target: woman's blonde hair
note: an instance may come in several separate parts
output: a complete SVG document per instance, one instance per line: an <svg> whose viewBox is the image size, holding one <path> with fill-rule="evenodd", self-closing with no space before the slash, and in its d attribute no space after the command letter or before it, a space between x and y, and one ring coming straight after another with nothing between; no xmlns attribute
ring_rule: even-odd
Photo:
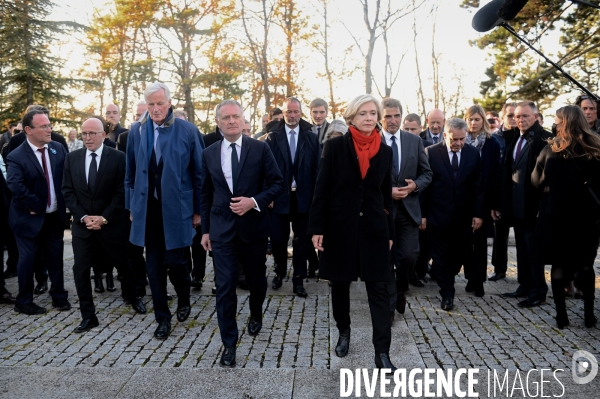
<svg viewBox="0 0 600 399"><path fill-rule="evenodd" d="M376 105L377 113L377 119L378 123L382 118L383 112L381 101L377 99L371 95L360 95L349 102L343 116L348 126L349 126L361 107L367 103L372 102Z"/></svg>
<svg viewBox="0 0 600 399"><path fill-rule="evenodd" d="M475 115L480 115L483 121L482 131L484 131L486 135L486 139L491 137L491 132L489 124L486 118L486 114L484 108L479 105L475 104L468 108L465 114L464 119L467 123L469 118ZM478 134L481 132L473 132Z"/></svg>

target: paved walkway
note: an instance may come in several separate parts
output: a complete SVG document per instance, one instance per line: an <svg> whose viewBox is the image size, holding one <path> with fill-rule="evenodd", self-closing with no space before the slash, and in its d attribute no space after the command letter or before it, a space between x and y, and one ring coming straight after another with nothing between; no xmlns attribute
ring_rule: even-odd
<svg viewBox="0 0 600 399"><path fill-rule="evenodd" d="M289 279L279 291L268 290L262 332L251 338L244 329L248 318L247 291L239 290L238 319L240 338L237 353L238 366L231 370L220 369L218 362L222 348L217 325L214 296L210 292L214 277L210 260L207 266L207 276L203 289L192 291L192 315L184 324L174 320L172 336L164 342L152 338L155 325L149 295L144 299L150 311L147 315L136 314L120 300L120 292L94 294L101 326L85 334L72 333L80 321L72 273L72 253L66 236L65 255L66 283L73 309L67 312L52 310L50 297L46 294L37 297L35 302L50 309L44 316L27 316L14 312L10 306L0 305L0 398L214 398L334 398L340 396L340 368L373 368L371 326L364 284L352 284L352 336L349 356L338 359L333 352L338 333L332 318L327 282L310 279L304 284L310 296L304 299L293 295ZM519 309L516 300L505 300L498 295L516 288L515 252L511 247L509 276L505 281L485 283L486 297L478 298L464 292L465 281L462 274L457 279L457 294L454 311L441 312L436 283L429 281L424 288L410 288L406 316L397 315L393 328L392 361L400 368L480 369L478 391L481 397L488 397L487 370L509 371L510 388L514 388L517 370L522 370L523 387L527 370L546 368L556 371L565 391L563 398L599 398L600 376L587 385L574 385L570 372L573 352L584 349L600 359L600 329L583 327L583 302L571 298L568 303L571 326L563 330L555 329L554 310L550 295L548 304L534 309ZM548 372L543 379L554 381L546 384L544 395L560 396L562 388ZM517 390L494 397L524 397L517 383ZM9 291L17 293L17 278L6 280ZM268 257L269 283L272 277L272 258ZM600 317L600 300L596 301L597 313ZM535 394L530 376L530 396ZM175 298L171 304L173 312L178 304ZM600 259L596 264L598 276L600 271Z"/></svg>

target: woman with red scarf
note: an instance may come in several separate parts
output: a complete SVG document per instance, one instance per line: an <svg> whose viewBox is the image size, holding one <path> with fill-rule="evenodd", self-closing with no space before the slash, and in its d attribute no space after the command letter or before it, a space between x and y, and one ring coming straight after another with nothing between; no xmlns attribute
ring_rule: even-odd
<svg viewBox="0 0 600 399"><path fill-rule="evenodd" d="M320 260L320 277L331 281L331 291L333 315L340 334L335 351L338 357L345 357L349 351L350 331L350 300L349 291L350 283L359 279L365 282L373 327L373 342L375 349L375 363L377 368L395 369L389 358L389 351L391 340L391 321L389 313L389 297L387 283L390 271L390 250L392 245L393 229L391 188L392 149L382 143L377 123L382 118L382 107L380 101L369 95L361 95L350 102L344 114L349 130L349 134L327 140L324 145L309 220L309 230L315 247L322 252Z"/></svg>

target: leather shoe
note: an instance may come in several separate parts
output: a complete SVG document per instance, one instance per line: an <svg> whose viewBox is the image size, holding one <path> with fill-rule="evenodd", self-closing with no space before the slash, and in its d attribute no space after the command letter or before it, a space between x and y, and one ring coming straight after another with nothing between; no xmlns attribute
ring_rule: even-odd
<svg viewBox="0 0 600 399"><path fill-rule="evenodd" d="M105 291L103 283L101 276L95 276L94 279L94 291L98 293L102 293Z"/></svg>
<svg viewBox="0 0 600 399"><path fill-rule="evenodd" d="M170 335L171 326L170 322L166 320L163 320L159 322L159 326L157 328L154 333L154 337L158 339L164 340L165 339Z"/></svg>
<svg viewBox="0 0 600 399"><path fill-rule="evenodd" d="M113 273L107 273L106 276L106 290L110 292L112 292L116 291L116 289L114 283L114 278L112 274Z"/></svg>
<svg viewBox="0 0 600 399"><path fill-rule="evenodd" d="M487 279L490 281L497 281L506 278L506 273L494 273Z"/></svg>
<svg viewBox="0 0 600 399"><path fill-rule="evenodd" d="M251 317L248 323L247 330L250 336L255 336L261 331L262 325L262 321L258 321L256 317Z"/></svg>
<svg viewBox="0 0 600 399"><path fill-rule="evenodd" d="M406 303L407 303L405 294L403 293L398 293L397 296L396 307L396 311L397 309L398 313L403 314L405 313Z"/></svg>
<svg viewBox="0 0 600 399"><path fill-rule="evenodd" d="M53 298L52 301L52 306L60 311L67 311L71 309L71 305L69 301L66 299L57 299Z"/></svg>
<svg viewBox="0 0 600 399"><path fill-rule="evenodd" d="M395 318L395 311L391 311L390 313L391 325L393 325Z"/></svg>
<svg viewBox="0 0 600 399"><path fill-rule="evenodd" d="M226 367L234 367L236 364L236 350L235 346L230 348L224 348L224 350L221 356L220 362L219 362L221 366Z"/></svg>
<svg viewBox="0 0 600 399"><path fill-rule="evenodd" d="M144 303L143 302L140 298L133 298L135 299L129 301L131 306L135 312L139 313L140 314L146 314L147 310Z"/></svg>
<svg viewBox="0 0 600 399"><path fill-rule="evenodd" d="M484 288L482 283L481 285L474 290L474 295L477 297L483 297L485 294Z"/></svg>
<svg viewBox="0 0 600 399"><path fill-rule="evenodd" d="M557 326L559 329L563 329L568 326L570 324L566 310L561 310L563 311L557 311L557 314L555 318L556 318Z"/></svg>
<svg viewBox="0 0 600 399"><path fill-rule="evenodd" d="M201 289L202 287L202 282L197 280L198 279L192 278L190 284L192 288L197 289Z"/></svg>
<svg viewBox="0 0 600 399"><path fill-rule="evenodd" d="M453 309L453 298L451 297L445 297L447 298L443 298L441 302L441 306L442 310L449 311Z"/></svg>
<svg viewBox="0 0 600 399"><path fill-rule="evenodd" d="M349 349L350 333L350 328L349 328L344 331L340 333L337 344L335 350L336 355L339 357L345 357L348 353Z"/></svg>
<svg viewBox="0 0 600 399"><path fill-rule="evenodd" d="M545 298L543 299L534 299L528 298L518 303L518 306L524 308L528 308L542 305L546 303Z"/></svg>
<svg viewBox="0 0 600 399"><path fill-rule="evenodd" d="M80 333L91 330L91 329L99 326L99 322L97 318L95 316L94 318L84 319L82 321L80 325L74 329L75 334L76 333Z"/></svg>
<svg viewBox="0 0 600 399"><path fill-rule="evenodd" d="M273 277L272 284L272 288L275 290L281 288L283 281L282 282L282 277L278 275L276 275Z"/></svg>
<svg viewBox="0 0 600 399"><path fill-rule="evenodd" d="M16 298L14 297L9 293L5 293L5 294L0 295L0 303L9 304L15 304L16 302Z"/></svg>
<svg viewBox="0 0 600 399"><path fill-rule="evenodd" d="M501 296L507 298L512 298L527 297L528 295L529 294L516 290L518 291L512 292L502 293Z"/></svg>
<svg viewBox="0 0 600 399"><path fill-rule="evenodd" d="M375 362L376 368L381 369L390 369L393 374L397 369L391 362L389 355L384 353L380 353L375 355Z"/></svg>
<svg viewBox="0 0 600 399"><path fill-rule="evenodd" d="M293 287L293 293L297 294L300 297L307 297L308 294L302 284L298 285Z"/></svg>
<svg viewBox="0 0 600 399"><path fill-rule="evenodd" d="M47 283L46 282L37 284L34 290L34 294L40 295L41 294L45 293L48 289Z"/></svg>
<svg viewBox="0 0 600 399"><path fill-rule="evenodd" d="M213 286L211 291L212 293L212 295L216 295L217 294L217 290L216 286Z"/></svg>
<svg viewBox="0 0 600 399"><path fill-rule="evenodd" d="M191 312L191 306L183 306L178 308L176 312L178 321L183 322L188 318Z"/></svg>
<svg viewBox="0 0 600 399"><path fill-rule="evenodd" d="M419 279L418 277L414 276L410 278L409 283L414 286L417 287L421 287L421 288L425 286L424 282Z"/></svg>
<svg viewBox="0 0 600 399"><path fill-rule="evenodd" d="M167 300L169 301L173 300L174 296L168 293L166 295Z"/></svg>
<svg viewBox="0 0 600 399"><path fill-rule="evenodd" d="M35 315L42 314L46 313L47 309L40 306L39 306L34 303L27 303L29 304L21 305L15 305L14 310L19 313L23 313L29 315Z"/></svg>
<svg viewBox="0 0 600 399"><path fill-rule="evenodd" d="M465 287L465 291L468 293L476 291L475 290L475 284L470 281L468 281Z"/></svg>

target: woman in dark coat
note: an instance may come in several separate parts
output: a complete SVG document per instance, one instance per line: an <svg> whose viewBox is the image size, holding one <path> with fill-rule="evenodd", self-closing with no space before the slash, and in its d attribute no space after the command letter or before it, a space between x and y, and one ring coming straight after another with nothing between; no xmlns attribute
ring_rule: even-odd
<svg viewBox="0 0 600 399"><path fill-rule="evenodd" d="M497 189L499 183L501 147L499 141L492 135L489 124L486 118L484 109L479 105L473 105L467 109L464 119L468 126L468 133L466 139L466 143L478 149L480 154L483 182L485 194L484 199L485 218L481 227L473 233L473 250L465 262L465 276L468 282L465 288L467 292L473 292L476 297L483 297L485 293L483 284L487 279L487 237L492 236L493 228L493 222L491 214L493 200L499 196Z"/></svg>
<svg viewBox="0 0 600 399"><path fill-rule="evenodd" d="M326 140L323 150L309 220L308 232L313 235L313 245L322 252L320 260L320 277L330 280L332 284L332 309L340 335L335 351L338 357L345 357L348 351L350 336L350 307L349 290L350 282L360 279L365 282L373 327L373 342L375 349L375 362L377 367L395 369L388 357L391 339L391 321L389 313L389 297L387 287L390 271L390 252L393 234L391 184L392 149L383 143L376 124L382 117L381 103L370 95L362 95L351 101L343 115L350 128L346 135Z"/></svg>
<svg viewBox="0 0 600 399"><path fill-rule="evenodd" d="M544 189L536 232L536 241L543 252L545 262L552 264L551 283L557 315L556 320L559 329L569 325L565 302L565 282L573 280L573 275L577 272L584 299L584 321L587 328L595 325L594 306L595 272L593 268L598 246L598 222L600 218L600 207L593 195L600 197L600 138L591 132L584 115L578 106L566 106L556 111L557 136L549 140L549 144L540 154L531 178L533 186Z"/></svg>

